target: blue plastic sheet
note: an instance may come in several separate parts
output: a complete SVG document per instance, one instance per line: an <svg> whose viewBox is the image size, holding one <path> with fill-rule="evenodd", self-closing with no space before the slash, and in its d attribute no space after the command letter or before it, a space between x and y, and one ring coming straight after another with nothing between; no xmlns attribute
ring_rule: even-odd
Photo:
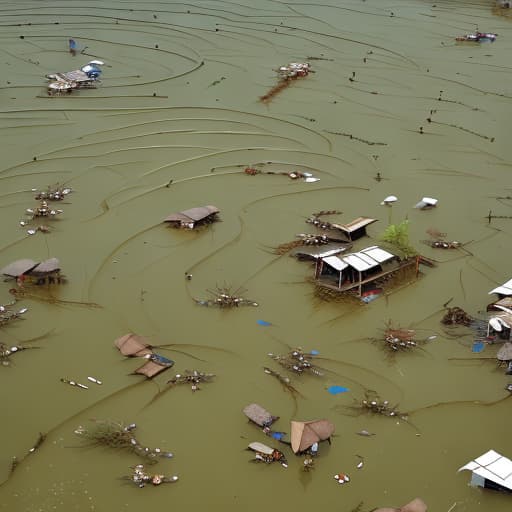
<svg viewBox="0 0 512 512"><path fill-rule="evenodd" d="M328 392L334 395L341 393L348 392L349 390L348 388L341 386L337 385L333 385L328 388Z"/></svg>
<svg viewBox="0 0 512 512"><path fill-rule="evenodd" d="M482 342L475 342L472 347L472 352L477 353L479 353L483 351L485 346L486 345Z"/></svg>
<svg viewBox="0 0 512 512"><path fill-rule="evenodd" d="M264 320L257 320L257 323L260 325L264 326L268 326L272 325L271 323Z"/></svg>
<svg viewBox="0 0 512 512"><path fill-rule="evenodd" d="M320 352L319 351L314 349L315 350L311 350L310 354L313 355L319 355Z"/></svg>
<svg viewBox="0 0 512 512"><path fill-rule="evenodd" d="M271 437L277 440L281 440L286 434L283 432L273 432L269 435L271 435Z"/></svg>

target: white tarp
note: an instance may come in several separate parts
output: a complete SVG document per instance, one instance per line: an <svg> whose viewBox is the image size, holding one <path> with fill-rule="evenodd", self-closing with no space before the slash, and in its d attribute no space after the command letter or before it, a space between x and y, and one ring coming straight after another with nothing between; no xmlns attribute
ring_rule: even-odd
<svg viewBox="0 0 512 512"><path fill-rule="evenodd" d="M490 291L489 294L493 294L494 293L504 295L512 295L512 279L510 279L510 280L498 287Z"/></svg>
<svg viewBox="0 0 512 512"><path fill-rule="evenodd" d="M504 487L512 490L512 461L493 450L489 450L489 451L460 468L458 471L469 470L475 474L483 478L498 484Z"/></svg>

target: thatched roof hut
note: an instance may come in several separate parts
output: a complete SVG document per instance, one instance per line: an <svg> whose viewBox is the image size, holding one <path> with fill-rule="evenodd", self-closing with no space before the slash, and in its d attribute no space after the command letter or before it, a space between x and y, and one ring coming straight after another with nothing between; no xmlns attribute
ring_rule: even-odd
<svg viewBox="0 0 512 512"><path fill-rule="evenodd" d="M317 442L329 439L336 429L333 423L325 419L323 420L318 420L305 422L291 421L291 446L294 453L299 453L305 451Z"/></svg>

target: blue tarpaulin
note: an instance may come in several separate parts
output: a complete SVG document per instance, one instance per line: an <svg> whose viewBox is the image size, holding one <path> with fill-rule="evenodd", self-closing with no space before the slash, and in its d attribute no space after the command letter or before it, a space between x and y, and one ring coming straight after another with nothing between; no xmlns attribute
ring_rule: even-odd
<svg viewBox="0 0 512 512"><path fill-rule="evenodd" d="M333 385L328 388L328 392L334 395L341 393L348 392L349 390L348 388L341 386L337 385Z"/></svg>

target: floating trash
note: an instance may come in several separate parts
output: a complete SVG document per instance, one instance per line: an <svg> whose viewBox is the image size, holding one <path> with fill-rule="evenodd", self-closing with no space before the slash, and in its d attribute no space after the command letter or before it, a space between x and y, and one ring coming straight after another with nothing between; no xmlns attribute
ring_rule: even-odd
<svg viewBox="0 0 512 512"><path fill-rule="evenodd" d="M71 386L77 387L83 389L89 389L88 386L85 385L76 381L68 379L69 378L61 378L60 381L67 384Z"/></svg>
<svg viewBox="0 0 512 512"><path fill-rule="evenodd" d="M101 383L103 382L93 377L89 376L88 375L87 379L92 382L97 384L99 385L103 384Z"/></svg>
<svg viewBox="0 0 512 512"><path fill-rule="evenodd" d="M298 347L283 355L276 355L270 352L268 356L275 360L282 366L288 370L300 375L304 372L312 373L318 376L323 376L323 373L320 368L315 365L313 361L314 355L305 353L302 348Z"/></svg>
<svg viewBox="0 0 512 512"><path fill-rule="evenodd" d="M262 326L269 326L273 325L269 322L264 320L259 319L261 320L257 320L257 323Z"/></svg>
<svg viewBox="0 0 512 512"><path fill-rule="evenodd" d="M195 370L185 370L183 374L177 374L171 379L166 383L172 385L190 383L193 392L200 390L199 383L204 382L211 382L215 376L214 374L205 373Z"/></svg>
<svg viewBox="0 0 512 512"><path fill-rule="evenodd" d="M384 205L390 205L397 201L398 199L396 196L392 195L388 196L379 204Z"/></svg>
<svg viewBox="0 0 512 512"><path fill-rule="evenodd" d="M342 393L348 392L349 390L349 388L337 385L333 385L328 388L327 389L330 394L336 395Z"/></svg>
<svg viewBox="0 0 512 512"><path fill-rule="evenodd" d="M356 434L361 436L368 437L374 436L375 434L363 429L363 430L356 432Z"/></svg>
<svg viewBox="0 0 512 512"><path fill-rule="evenodd" d="M211 299L206 299L202 300L198 299L194 299L197 304L205 306L216 306L222 308L231 308L243 306L252 306L257 307L259 304L253 300L247 299L240 295L247 291L241 288L240 288L232 292L229 287L217 287L217 290L206 290L214 297Z"/></svg>
<svg viewBox="0 0 512 512"><path fill-rule="evenodd" d="M334 479L340 484L342 484L346 483L350 481L350 477L347 474L343 473L339 473L339 474L334 475Z"/></svg>
<svg viewBox="0 0 512 512"><path fill-rule="evenodd" d="M133 473L131 477L129 477L132 482L136 484L140 488L144 488L147 484L151 484L155 486L159 485L163 483L173 483L179 480L178 475L167 477L161 474L150 474L145 472L144 465L140 464L133 467Z"/></svg>

